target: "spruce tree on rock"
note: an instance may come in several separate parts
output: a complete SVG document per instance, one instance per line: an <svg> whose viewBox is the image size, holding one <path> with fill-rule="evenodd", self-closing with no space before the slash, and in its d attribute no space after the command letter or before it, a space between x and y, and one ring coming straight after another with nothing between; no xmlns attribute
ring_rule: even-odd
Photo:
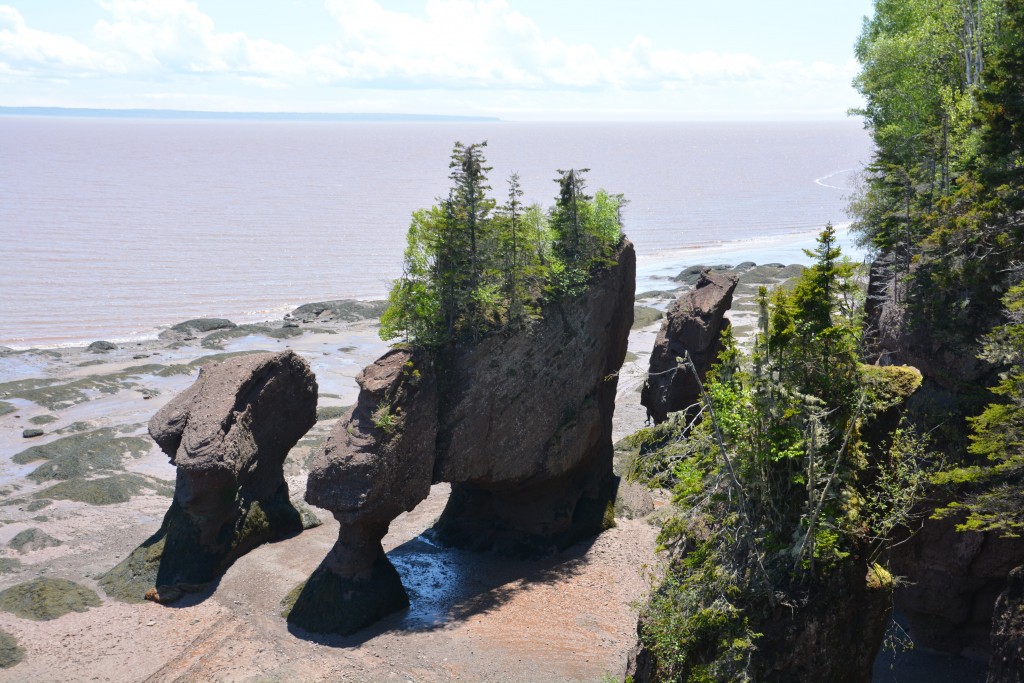
<svg viewBox="0 0 1024 683"><path fill-rule="evenodd" d="M588 256L587 214L592 197L585 195L585 181L583 177L590 169L578 169L558 170L559 195L552 213L551 226L554 233L556 254L567 264L577 264Z"/></svg>

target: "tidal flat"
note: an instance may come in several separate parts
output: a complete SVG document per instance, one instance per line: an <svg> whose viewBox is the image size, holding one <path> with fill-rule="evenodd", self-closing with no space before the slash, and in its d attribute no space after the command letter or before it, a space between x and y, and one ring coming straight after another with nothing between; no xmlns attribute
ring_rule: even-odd
<svg viewBox="0 0 1024 683"><path fill-rule="evenodd" d="M396 672L416 680L536 680L537 671L550 672L550 680L591 680L620 675L635 637L636 609L657 572L656 525L649 519L619 518L616 527L593 540L542 561L520 562L437 549L423 537L447 501L448 485L436 485L422 505L396 519L384 543L410 590L413 607L352 638L297 639L280 616L280 601L313 571L337 536L337 525L326 511L315 511L324 524L285 541L262 546L236 562L218 583L170 608L150 603L128 605L106 595L96 580L157 529L173 495L175 469L147 435L147 422L158 409L194 382L202 366L234 355L291 348L309 362L318 381L317 423L292 450L283 466L292 497L304 495L309 460L359 394L355 376L389 347L377 335L376 309L355 320L324 308L308 308L287 320L240 326L178 324L164 338L56 349L0 350L0 409L0 448L0 591L45 578L68 580L99 595L99 603L43 623L0 610L0 627L11 635L23 655L15 668L0 671L0 680L57 679L68 664L66 647L74 647L73 663L83 678L175 680L182 677L314 679L329 675L348 680L378 680ZM638 395L665 309L690 283L684 271L658 282L659 290L637 295L638 321L630 335L630 354L620 374L613 438L619 440L644 424ZM750 327L744 299L757 293L753 281L744 289L741 276L734 327ZM780 282L781 266L747 269L753 276ZM190 653L201 642L206 654Z"/></svg>

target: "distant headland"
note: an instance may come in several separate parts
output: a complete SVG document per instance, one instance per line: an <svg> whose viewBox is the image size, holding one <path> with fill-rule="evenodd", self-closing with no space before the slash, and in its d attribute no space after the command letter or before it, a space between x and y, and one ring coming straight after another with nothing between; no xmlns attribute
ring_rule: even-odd
<svg viewBox="0 0 1024 683"><path fill-rule="evenodd" d="M198 120L306 121L311 122L494 122L501 120L497 117L386 113L270 112L229 112L151 109L118 109L39 107L0 107L0 116L24 116L90 118Z"/></svg>

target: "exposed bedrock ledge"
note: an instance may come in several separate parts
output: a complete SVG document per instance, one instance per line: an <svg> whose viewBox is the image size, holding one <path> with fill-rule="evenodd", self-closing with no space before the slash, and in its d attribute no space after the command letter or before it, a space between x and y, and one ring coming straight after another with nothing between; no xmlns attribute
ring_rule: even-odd
<svg viewBox="0 0 1024 683"><path fill-rule="evenodd" d="M738 281L737 276L703 271L699 276L694 289L685 293L670 306L657 337L650 361L650 374L641 394L641 402L656 423L665 422L669 413L687 409L699 400L699 390L697 382L690 370L679 365L676 359L684 356L688 351L702 382L716 360L721 346L720 335L730 322L723 317L732 305L732 296Z"/></svg>
<svg viewBox="0 0 1024 683"><path fill-rule="evenodd" d="M284 458L302 435L316 422L317 384L308 364L290 350L276 354L253 354L204 367L195 383L160 410L149 423L149 433L177 468L174 498L159 531L99 580L109 595L129 601L147 598L165 603L216 578L237 558L262 543L297 533L303 528L302 517L290 501L283 473Z"/></svg>
<svg viewBox="0 0 1024 683"><path fill-rule="evenodd" d="M907 577L907 584L896 592L896 604L908 618L911 636L917 646L984 659L989 656L989 638L997 596L1006 588L1007 577L1024 556L1024 539L1000 537L996 532L956 531L955 526L962 519L926 520L921 529L904 543L897 546L892 554L891 567L895 574Z"/></svg>
<svg viewBox="0 0 1024 683"><path fill-rule="evenodd" d="M635 254L628 240L617 255L617 264L595 275L586 293L545 307L542 321L528 329L493 333L476 342L446 349L434 355L405 349L391 350L358 376L361 391L356 407L339 422L311 466L306 501L331 510L341 525L338 542L302 589L287 617L291 624L313 632L351 633L408 604L407 595L379 544L392 519L425 499L431 483L452 482L452 496L434 531L441 541L461 546L530 555L564 547L600 531L607 506L615 501L611 432L618 371L625 357L633 313Z"/></svg>

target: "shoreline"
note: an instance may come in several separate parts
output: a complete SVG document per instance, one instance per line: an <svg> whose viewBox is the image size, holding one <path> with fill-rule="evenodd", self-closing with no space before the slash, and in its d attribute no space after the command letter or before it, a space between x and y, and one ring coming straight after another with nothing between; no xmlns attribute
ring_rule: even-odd
<svg viewBox="0 0 1024 683"><path fill-rule="evenodd" d="M802 250L812 248L820 229L800 230L778 235L719 242L707 242L639 256L637 270L637 293L664 288L664 282L688 267L698 264L712 265L726 262L733 265L748 261L760 264L779 262L787 265L795 263L806 264L808 260ZM144 332L117 330L113 321L97 323L96 328L106 330L100 335L81 336L54 341L47 338L0 338L0 350L9 349L18 353L33 350L63 350L86 346L92 342L101 340L120 345L151 342L176 323L164 322ZM226 318L239 325L277 325L300 304L282 303L256 312L236 311L206 312L191 318L211 317ZM867 252L856 244L848 221L835 224L840 245L844 253L857 261ZM375 303L385 299L388 293L385 289L377 297L338 297L339 300ZM181 315L171 317L184 320L190 315L182 310Z"/></svg>

